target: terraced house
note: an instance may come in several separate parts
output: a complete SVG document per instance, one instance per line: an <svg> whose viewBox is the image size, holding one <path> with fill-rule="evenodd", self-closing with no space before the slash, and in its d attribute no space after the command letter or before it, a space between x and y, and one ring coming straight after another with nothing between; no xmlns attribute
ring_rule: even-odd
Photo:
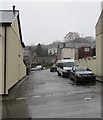
<svg viewBox="0 0 103 120"><path fill-rule="evenodd" d="M14 85L26 75L26 67L23 60L23 47L25 47L25 46L22 40L22 35L21 31L19 15L19 11L17 10L15 10L15 6L13 6L13 10L0 10L0 94L8 94L9 89Z"/></svg>

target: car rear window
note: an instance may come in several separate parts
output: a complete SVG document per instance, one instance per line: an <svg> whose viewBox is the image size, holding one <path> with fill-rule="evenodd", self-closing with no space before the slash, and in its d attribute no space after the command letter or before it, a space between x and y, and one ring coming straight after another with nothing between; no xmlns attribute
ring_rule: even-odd
<svg viewBox="0 0 103 120"><path fill-rule="evenodd" d="M75 65L75 63L73 62L64 62L63 65L63 67L74 67Z"/></svg>

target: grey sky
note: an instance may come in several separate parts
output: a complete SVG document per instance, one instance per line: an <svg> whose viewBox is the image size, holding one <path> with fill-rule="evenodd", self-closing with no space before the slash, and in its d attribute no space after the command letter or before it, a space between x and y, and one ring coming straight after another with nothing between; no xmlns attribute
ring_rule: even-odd
<svg viewBox="0 0 103 120"><path fill-rule="evenodd" d="M19 2L17 3L11 2L7 3L7 2L2 4L2 9L12 9L12 7L13 3L20 12L20 19L22 30L23 40L26 45L30 45L33 44L37 45L39 43L48 44L53 42L54 41L58 41L56 40L62 41L65 35L69 32L78 32L80 35L85 36L95 36L95 26L100 15L101 9L101 3L99 2L56 2Z"/></svg>

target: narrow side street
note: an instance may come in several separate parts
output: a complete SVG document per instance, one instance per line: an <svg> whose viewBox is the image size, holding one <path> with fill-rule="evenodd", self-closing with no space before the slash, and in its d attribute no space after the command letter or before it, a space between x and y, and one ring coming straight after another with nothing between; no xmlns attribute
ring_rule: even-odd
<svg viewBox="0 0 103 120"><path fill-rule="evenodd" d="M18 87L17 92L14 94L11 89L10 94L11 96L12 94L12 99L8 95L8 99L4 98L3 99L3 103L2 107L3 111L3 117L6 118L32 118L101 118L101 83L98 82L94 83L83 83L76 85L73 81L68 78L63 78L58 76L56 72L52 72L51 73L49 69L47 70L40 70L31 72L31 73L28 79L22 83L20 87Z"/></svg>

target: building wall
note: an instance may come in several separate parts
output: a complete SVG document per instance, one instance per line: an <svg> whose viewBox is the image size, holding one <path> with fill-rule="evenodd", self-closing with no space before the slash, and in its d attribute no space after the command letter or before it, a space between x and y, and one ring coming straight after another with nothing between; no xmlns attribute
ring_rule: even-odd
<svg viewBox="0 0 103 120"><path fill-rule="evenodd" d="M18 26L17 19L15 19L15 20L11 27L7 27L7 52L6 50L7 54L7 79L6 77L7 85L7 92L8 94L8 89L10 88L16 83L23 77L26 75L26 68L23 62L23 49L21 45L20 39L19 35L20 37L18 30Z"/></svg>
<svg viewBox="0 0 103 120"><path fill-rule="evenodd" d="M23 49L20 43L19 46L19 50L20 54L19 52L20 56L19 59L20 69L19 80L21 80L26 74L26 67L23 61Z"/></svg>
<svg viewBox="0 0 103 120"><path fill-rule="evenodd" d="M96 59L93 59L87 60L88 59L84 60L80 60L75 62L78 64L83 65L88 67L92 70L93 70L94 73L98 76L99 76L103 77L103 66L102 68L103 64L103 48L102 50L103 42L103 11L102 11L98 21L96 25Z"/></svg>
<svg viewBox="0 0 103 120"><path fill-rule="evenodd" d="M61 52L62 59L65 58L74 58L73 54L73 50L69 48L63 48Z"/></svg>
<svg viewBox="0 0 103 120"><path fill-rule="evenodd" d="M4 28L0 27L0 94L2 94L4 90Z"/></svg>
<svg viewBox="0 0 103 120"><path fill-rule="evenodd" d="M90 47L82 47L78 49L79 59L89 57L91 56L92 52ZM87 50L88 51L85 50L86 48Z"/></svg>
<svg viewBox="0 0 103 120"><path fill-rule="evenodd" d="M96 69L96 59L95 59L91 57L92 58L87 59L89 58L76 60L76 64L78 65L82 65L87 67L91 69L97 76L98 74L98 73Z"/></svg>
<svg viewBox="0 0 103 120"><path fill-rule="evenodd" d="M102 50L103 42L103 11L102 11L96 26L96 57L97 61L96 64L97 72L99 76L103 76L103 66L102 68L103 64L103 48Z"/></svg>
<svg viewBox="0 0 103 120"><path fill-rule="evenodd" d="M103 43L103 31L101 35L101 41L102 39L101 44L101 75L103 78L103 47L102 49ZM103 19L103 16L102 17ZM102 25L102 27L103 27L103 26Z"/></svg>
<svg viewBox="0 0 103 120"><path fill-rule="evenodd" d="M72 48L63 48L61 51L61 59L66 58L78 59L75 57L78 57L78 55L75 55L78 53L76 49Z"/></svg>

